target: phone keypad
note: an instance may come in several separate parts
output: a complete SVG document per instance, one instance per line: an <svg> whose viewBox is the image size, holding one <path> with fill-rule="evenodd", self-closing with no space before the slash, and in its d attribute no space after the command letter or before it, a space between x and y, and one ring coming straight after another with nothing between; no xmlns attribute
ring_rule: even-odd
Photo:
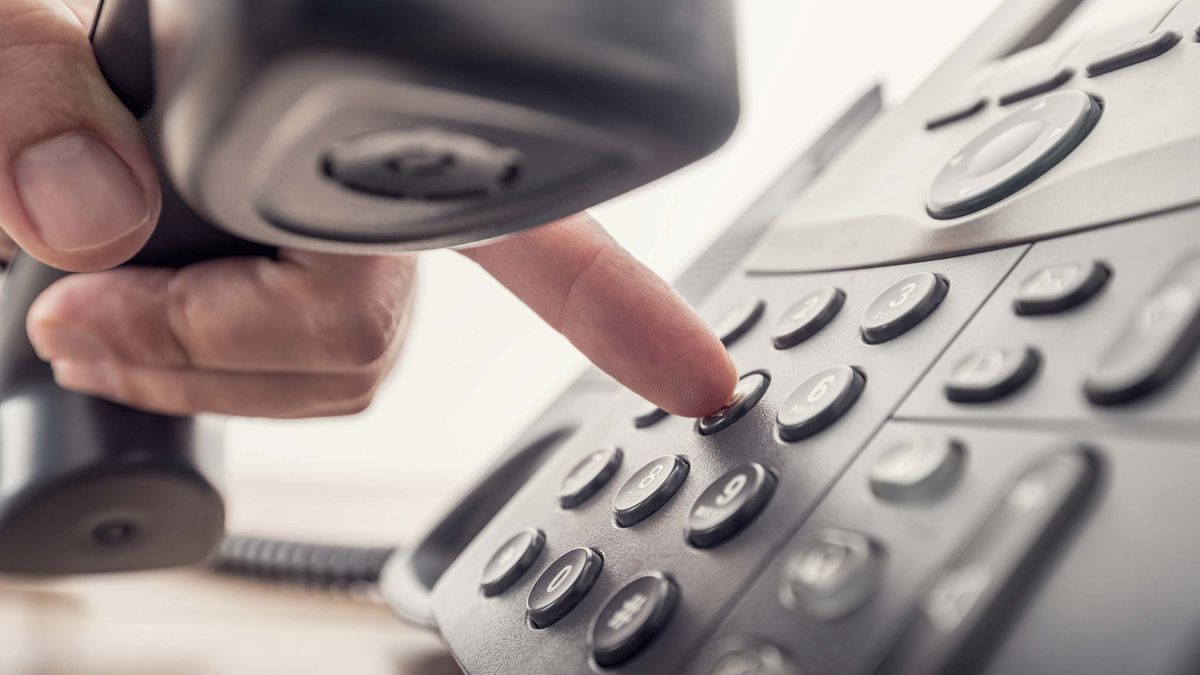
<svg viewBox="0 0 1200 675"><path fill-rule="evenodd" d="M757 405L769 386L770 378L763 373L755 372L742 376L736 387L731 400L728 404L719 410L698 420L695 427L700 435L710 435L726 429L740 419Z"/></svg>

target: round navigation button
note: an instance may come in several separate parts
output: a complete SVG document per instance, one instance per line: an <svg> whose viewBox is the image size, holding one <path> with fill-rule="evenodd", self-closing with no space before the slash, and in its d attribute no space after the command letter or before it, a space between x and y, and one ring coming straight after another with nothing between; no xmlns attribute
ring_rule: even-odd
<svg viewBox="0 0 1200 675"><path fill-rule="evenodd" d="M658 458L647 464L636 472L621 486L614 498L613 505L614 514L619 527L629 527L649 517L671 499L685 480L689 470L689 464L679 456L667 455Z"/></svg>
<svg viewBox="0 0 1200 675"><path fill-rule="evenodd" d="M767 390L770 380L768 376L755 372L743 376L736 387L731 401L719 410L698 420L696 424L697 431L702 435L710 435L727 428L754 408Z"/></svg>
<svg viewBox="0 0 1200 675"><path fill-rule="evenodd" d="M579 547L566 552L554 561L545 569L534 583L527 600L527 615L534 628L546 628L559 620L573 609L586 595L596 581L603 566L603 560L597 552L589 548Z"/></svg>
<svg viewBox="0 0 1200 675"><path fill-rule="evenodd" d="M833 287L823 287L810 292L788 308L775 324L772 335L773 343L777 349L786 349L799 344L816 334L835 317L843 305L845 296L841 290Z"/></svg>
<svg viewBox="0 0 1200 675"><path fill-rule="evenodd" d="M510 538L494 553L485 566L481 576L480 586L485 596L491 597L504 592L525 574L539 556L544 546L545 536L541 531L531 528L520 532Z"/></svg>
<svg viewBox="0 0 1200 675"><path fill-rule="evenodd" d="M756 462L732 469L709 485L695 502L689 514L687 528L689 543L700 548L711 547L723 542L736 534L757 516L767 504L775 488L776 478L772 473Z"/></svg>
<svg viewBox="0 0 1200 675"><path fill-rule="evenodd" d="M895 338L912 329L926 318L937 308L948 293L948 284L941 276L928 272L922 272L907 277L897 282L880 294L866 309L861 320L861 330L865 341L871 344L878 344Z"/></svg>
<svg viewBox="0 0 1200 675"><path fill-rule="evenodd" d="M825 429L842 416L857 400L865 385L865 377L851 366L840 365L828 368L807 379L785 399L777 414L777 423L780 435L786 441L799 441Z"/></svg>
<svg viewBox="0 0 1200 675"><path fill-rule="evenodd" d="M643 575L629 583L612 596L597 615L591 627L590 638L594 658L600 667L612 667L627 661L647 646L665 627L677 605L678 595L677 586L670 577L660 572L654 571Z"/></svg>
<svg viewBox="0 0 1200 675"><path fill-rule="evenodd" d="M848 615L863 605L873 594L878 584L881 570L880 555L876 546L864 535L844 530L826 529L821 531L787 558L782 573L781 601L789 608L803 608L818 618L833 619Z"/></svg>
<svg viewBox="0 0 1200 675"><path fill-rule="evenodd" d="M950 158L933 181L927 196L927 209L932 217L940 219L958 218L987 207L1009 196L1032 182L1067 156L1089 133L1101 115L1101 106L1089 94L1076 90L1067 90L1047 95L1016 110L975 137Z"/></svg>
<svg viewBox="0 0 1200 675"><path fill-rule="evenodd" d="M622 459L622 453L618 448L610 447L593 451L581 460L564 478L560 484L558 495L561 506L568 509L576 507L589 499L607 483L617 471Z"/></svg>
<svg viewBox="0 0 1200 675"><path fill-rule="evenodd" d="M1039 353L1026 345L997 347L991 346L977 348L962 358L954 368L944 388L948 399L955 402L974 403L993 401L1008 396L1025 385L1037 371L1040 361Z"/></svg>

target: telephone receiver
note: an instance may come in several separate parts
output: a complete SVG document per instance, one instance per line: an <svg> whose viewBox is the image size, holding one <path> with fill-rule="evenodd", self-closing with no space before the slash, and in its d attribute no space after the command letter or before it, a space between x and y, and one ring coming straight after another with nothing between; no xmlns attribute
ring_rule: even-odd
<svg viewBox="0 0 1200 675"><path fill-rule="evenodd" d="M272 256L279 246L353 254L419 250L472 243L553 221L660 177L711 153L730 135L738 116L732 9L724 0L634 0L478 3L471 0L418 0L390 3L348 3L329 0L242 2L238 0L102 0L90 34L97 61L110 86L141 122L163 177L163 212L150 242L127 264L174 267L226 256ZM24 317L39 293L66 274L19 253L11 265L0 302L0 573L51 575L139 570L195 563L210 557L224 536L224 507L218 487L221 432L195 419L151 414L61 389L27 340ZM437 566L411 567L413 578L428 577ZM511 471L529 471L528 457L511 461ZM474 519L491 513L473 505Z"/></svg>

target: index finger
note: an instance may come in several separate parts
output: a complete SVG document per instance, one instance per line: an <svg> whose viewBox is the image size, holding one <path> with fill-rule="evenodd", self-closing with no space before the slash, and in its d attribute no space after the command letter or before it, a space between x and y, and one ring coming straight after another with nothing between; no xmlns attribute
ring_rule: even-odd
<svg viewBox="0 0 1200 675"><path fill-rule="evenodd" d="M637 393L670 413L693 417L706 415L728 403L737 381L737 372L726 350L709 327L667 283L623 250L594 220L582 214L494 242L460 251L485 269L584 353L593 363Z"/></svg>

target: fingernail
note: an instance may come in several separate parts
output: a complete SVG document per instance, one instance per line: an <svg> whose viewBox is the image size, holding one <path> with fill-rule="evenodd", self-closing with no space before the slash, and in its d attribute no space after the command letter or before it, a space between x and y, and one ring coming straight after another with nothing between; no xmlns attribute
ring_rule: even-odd
<svg viewBox="0 0 1200 675"><path fill-rule="evenodd" d="M93 134L80 132L62 135L42 142L23 151L14 164L14 180L19 197L41 238L51 248L61 251L73 251L94 248L115 240L142 226L149 215L149 204L144 190L126 165L109 147Z"/></svg>
<svg viewBox="0 0 1200 675"><path fill-rule="evenodd" d="M115 383L110 369L105 361L86 362L88 361L56 360L51 363L55 380L63 388L83 393L97 395L106 395L115 392Z"/></svg>
<svg viewBox="0 0 1200 675"><path fill-rule="evenodd" d="M107 351L101 341L88 333L71 327L58 324L51 324L34 327L31 331L30 339L39 357L47 361L54 359L85 361L99 361L107 357Z"/></svg>

